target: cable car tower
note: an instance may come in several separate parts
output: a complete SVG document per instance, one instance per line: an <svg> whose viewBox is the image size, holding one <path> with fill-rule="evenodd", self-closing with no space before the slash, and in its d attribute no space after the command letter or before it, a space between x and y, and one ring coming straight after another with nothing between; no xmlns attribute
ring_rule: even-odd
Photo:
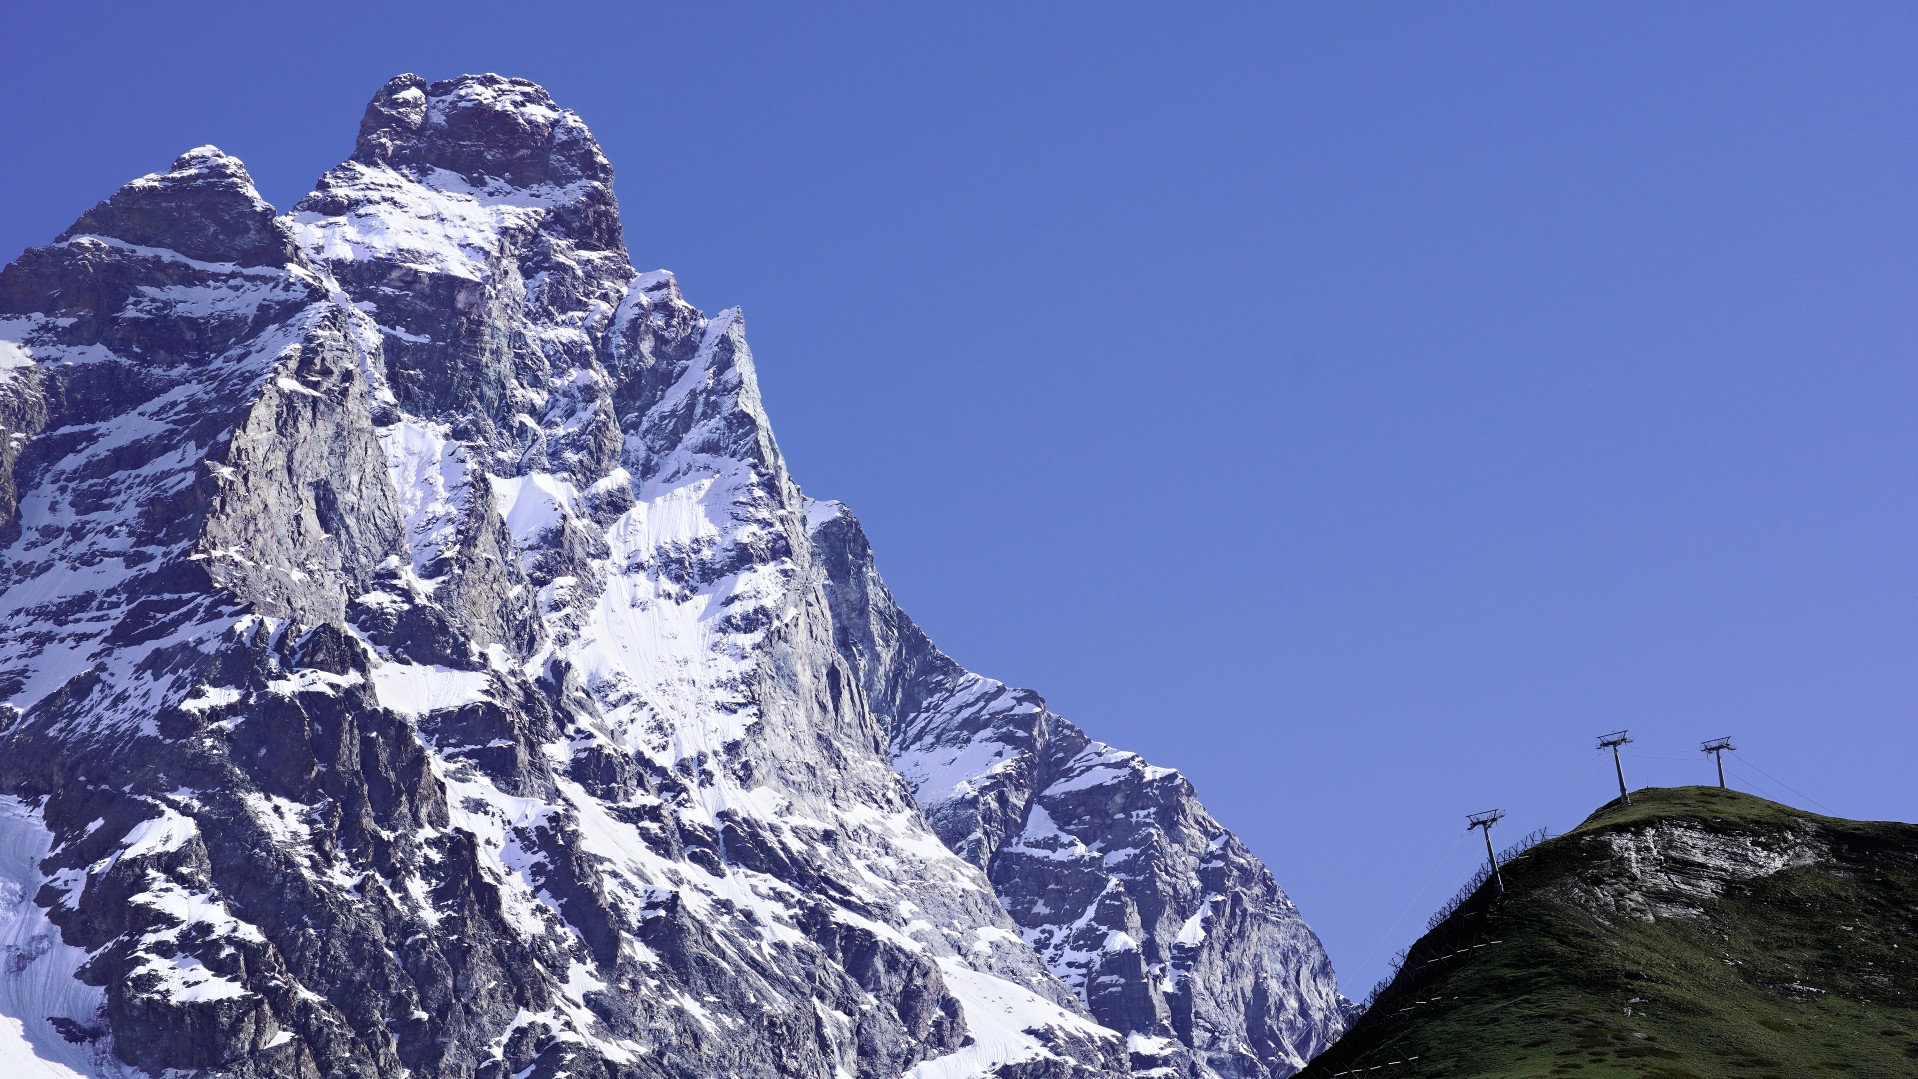
<svg viewBox="0 0 1918 1079"><path fill-rule="evenodd" d="M1495 852L1490 837L1491 827L1504 816L1502 810L1495 809L1472 814L1468 818L1468 830L1475 828L1483 830L1491 874L1497 894L1503 895L1503 887Z"/></svg>
<svg viewBox="0 0 1918 1079"><path fill-rule="evenodd" d="M1726 785L1722 755L1724 751L1736 749L1729 737L1721 737L1701 743L1701 751L1712 755L1717 765L1718 783L1721 789L1725 789Z"/></svg>
<svg viewBox="0 0 1918 1079"><path fill-rule="evenodd" d="M1626 730L1621 729L1599 737L1598 744L1600 748L1610 748L1613 753L1621 799L1623 804L1627 806L1631 804L1623 772L1619 751L1619 746L1632 742Z"/></svg>

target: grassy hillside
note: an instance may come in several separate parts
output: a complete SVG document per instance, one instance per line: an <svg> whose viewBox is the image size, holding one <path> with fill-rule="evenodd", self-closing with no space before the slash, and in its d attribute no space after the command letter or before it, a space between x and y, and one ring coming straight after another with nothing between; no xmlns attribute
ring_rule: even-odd
<svg viewBox="0 0 1918 1079"><path fill-rule="evenodd" d="M1509 863L1502 900L1487 886L1416 945L1393 985L1341 1041L1301 1075L1323 1079L1355 1068L1371 1076L1621 1079L1798 1079L1819 1076L1918 1078L1918 825L1850 821L1813 815L1753 796L1706 786L1636 791L1629 808L1613 801L1569 834L1545 842Z"/></svg>

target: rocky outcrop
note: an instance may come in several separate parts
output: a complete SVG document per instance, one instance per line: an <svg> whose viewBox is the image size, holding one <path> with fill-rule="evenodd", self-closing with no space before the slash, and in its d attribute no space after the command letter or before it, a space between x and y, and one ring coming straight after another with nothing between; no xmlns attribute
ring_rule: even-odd
<svg viewBox="0 0 1918 1079"><path fill-rule="evenodd" d="M1727 832L1698 821L1678 818L1650 821L1639 827L1609 831L1586 838L1591 869L1563 887L1564 897L1602 917L1625 916L1648 922L1664 918L1700 918L1729 888L1790 869L1832 862L1832 854L1807 824L1758 833Z"/></svg>
<svg viewBox="0 0 1918 1079"><path fill-rule="evenodd" d="M0 700L0 1013L19 1020L28 1052L90 1075L132 1070L218 1076L862 1076L1278 1075L1317 1045L1323 956L1262 867L1200 809L1182 778L1099 746L1025 696L957 670L890 606L854 526L822 521L788 473L761 403L740 312L700 313L665 272L635 273L624 253L610 167L582 123L531 83L485 75L433 83L402 75L374 97L352 155L284 216L264 204L236 160L208 147L130 185L0 274ZM965 731L990 732L1022 777L956 800L928 783L925 762ZM1071 901L1089 913L1072 925L1044 915Z"/></svg>
<svg viewBox="0 0 1918 1079"><path fill-rule="evenodd" d="M1095 740L1046 708L1040 696L967 672L938 650L892 601L855 517L837 503L814 503L812 535L825 563L839 647L888 731L893 762L912 785L926 816L949 847L987 872L1003 904L1053 973L1076 991L1098 1021L1128 1035L1135 1069L1176 1074L1263 1077L1288 1075L1339 1035L1344 1020L1331 967L1318 940L1263 866L1238 839L1209 816L1184 776Z"/></svg>

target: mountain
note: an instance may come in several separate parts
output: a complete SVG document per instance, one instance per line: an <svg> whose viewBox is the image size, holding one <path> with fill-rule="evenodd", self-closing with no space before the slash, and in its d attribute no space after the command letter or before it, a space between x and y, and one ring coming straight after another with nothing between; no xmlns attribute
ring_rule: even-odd
<svg viewBox="0 0 1918 1079"><path fill-rule="evenodd" d="M1207 814L1182 776L1091 740L1032 695L969 673L938 652L891 600L853 515L801 492L772 436L738 309L707 315L687 304L673 275L630 265L608 163L583 123L531 82L488 76L391 79L367 107L353 153L286 214L264 203L238 159L205 146L130 184L0 272L0 887L0 1070L9 1075L307 1077L1000 1076L1285 1077L1335 1037L1344 1020L1325 953L1263 866Z"/></svg>
<svg viewBox="0 0 1918 1079"><path fill-rule="evenodd" d="M1487 882L1408 951L1396 977L1340 1041L1301 1074L1306 1079L1351 1075L1685 1079L1777 1079L1824 1074L1880 1079L1918 1075L1918 825L1825 818L1742 793L1708 787L1637 790L1629 807L1614 800L1570 833L1535 846L1503 867L1504 896Z"/></svg>
<svg viewBox="0 0 1918 1079"><path fill-rule="evenodd" d="M1330 965L1317 939L1262 864L1206 812L1183 775L1091 739L1032 694L966 671L941 652L898 608L873 567L871 551L855 518L838 504L814 503L812 535L824 565L839 647L889 736L891 757L946 846L982 869L1025 938L1103 1023L1131 1033L1134 1056L1162 1056L1180 1046L1195 1047L1217 1075L1255 1076L1293 1071L1340 1032L1343 1015Z"/></svg>

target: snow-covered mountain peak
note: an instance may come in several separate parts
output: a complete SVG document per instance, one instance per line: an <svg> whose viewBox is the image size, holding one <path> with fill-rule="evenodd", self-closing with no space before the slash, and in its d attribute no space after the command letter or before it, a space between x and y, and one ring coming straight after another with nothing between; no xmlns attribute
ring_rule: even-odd
<svg viewBox="0 0 1918 1079"><path fill-rule="evenodd" d="M605 252L622 247L611 197L613 169L579 115L558 106L543 88L524 80L483 73L430 83L416 75L399 75L385 84L366 109L352 161L367 166L397 168L432 186L463 190L479 198L537 200L552 206L573 206L575 213L553 222L577 244ZM338 179L337 172L321 183L321 192ZM578 217L586 203L598 213Z"/></svg>
<svg viewBox="0 0 1918 1079"><path fill-rule="evenodd" d="M228 154L213 144L204 144L190 149L175 159L169 171L178 172L201 170L207 173L237 178L251 187L251 180L239 158Z"/></svg>
<svg viewBox="0 0 1918 1079"><path fill-rule="evenodd" d="M49 896L50 905L0 908L0 946L31 937L92 980L28 1033L77 1038L60 1058L238 1076L781 1076L1273 1079L1321 1046L1339 1022L1323 953L1262 866L1208 815L1178 776L1088 738L1030 694L963 670L894 606L851 511L801 494L773 437L738 308L701 313L666 271L635 273L622 244L610 169L583 123L532 83L487 74L434 82L393 78L369 105L356 151L282 217L261 201L238 161L205 146L104 201L63 237L0 274L0 717L0 848L52 851L39 870L0 857L0 893ZM0 981L0 1041L18 995Z"/></svg>
<svg viewBox="0 0 1918 1079"><path fill-rule="evenodd" d="M208 144L189 150L174 161L170 169L137 178L86 213L58 238L63 241L90 235L134 246L170 250L196 261L251 266L283 266L300 260L299 252L271 206L261 196L240 160Z"/></svg>
<svg viewBox="0 0 1918 1079"><path fill-rule="evenodd" d="M387 81L369 102L361 120L355 154L379 163L390 149L393 139L410 140L416 136L427 116L427 79L409 72L397 75Z"/></svg>

